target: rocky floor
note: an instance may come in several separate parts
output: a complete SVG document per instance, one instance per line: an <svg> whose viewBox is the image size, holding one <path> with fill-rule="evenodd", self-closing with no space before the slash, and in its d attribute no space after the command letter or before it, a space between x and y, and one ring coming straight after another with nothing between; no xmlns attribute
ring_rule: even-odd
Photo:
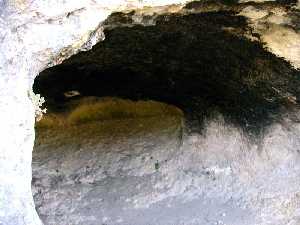
<svg viewBox="0 0 300 225"><path fill-rule="evenodd" d="M88 123L65 128L41 129L37 131L36 145L33 155L33 191L37 210L45 225L213 225L300 225L300 154L300 125L294 117L288 116L283 120L270 126L254 141L250 141L242 130L224 122L222 116L217 116L205 122L202 134L185 134L181 119L170 117L156 117L112 120Z"/></svg>

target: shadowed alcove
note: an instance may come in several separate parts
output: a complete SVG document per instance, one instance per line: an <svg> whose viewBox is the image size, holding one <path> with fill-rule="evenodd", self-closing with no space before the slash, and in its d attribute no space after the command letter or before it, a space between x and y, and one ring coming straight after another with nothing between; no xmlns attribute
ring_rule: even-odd
<svg viewBox="0 0 300 225"><path fill-rule="evenodd" d="M227 178L228 174L235 172L231 163L250 165L260 163L254 150L242 156L228 152L245 151L253 140L259 146L265 146L260 141L270 127L283 121L287 114L297 111L300 95L300 72L292 67L288 62L267 51L259 40L259 34L253 34L244 17L232 11L220 11L185 14L160 15L155 18L155 25L149 26L135 25L132 18L133 13L116 13L110 16L105 23L105 40L97 44L89 51L78 53L57 66L44 70L35 80L34 91L45 97L48 112L36 126L37 136L33 161L33 188L37 210L45 224L91 224L124 225L211 224L219 217L229 224L253 224L255 212L245 210L235 204L242 199L240 192L244 187L235 181L248 178ZM232 186L232 196L225 192L219 196L227 182ZM250 33L257 38L253 41L245 37ZM200 7L196 3L185 6L189 8ZM261 166L266 173L272 169ZM221 212L218 216L209 212ZM220 191L216 186L220 181ZM216 160L220 168L215 167Z"/></svg>
<svg viewBox="0 0 300 225"><path fill-rule="evenodd" d="M284 60L275 56L262 47L259 42L249 40L239 34L245 33L248 28L244 17L234 15L234 13L221 11L197 14L162 16L157 19L155 26L143 27L145 26L123 27L106 30L106 40L98 44L90 51L81 53L68 59L62 64L44 71L36 80L34 90L46 97L48 105L64 103L65 98L64 93L70 91L78 91L81 96L115 96L135 100L157 100L175 105L183 110L192 123L196 121L195 130L206 116L210 116L215 111L220 112L227 120L240 126L247 131L255 133L272 122L286 105L296 104L299 94L299 72L294 69ZM119 20L126 20L126 15L118 14Z"/></svg>

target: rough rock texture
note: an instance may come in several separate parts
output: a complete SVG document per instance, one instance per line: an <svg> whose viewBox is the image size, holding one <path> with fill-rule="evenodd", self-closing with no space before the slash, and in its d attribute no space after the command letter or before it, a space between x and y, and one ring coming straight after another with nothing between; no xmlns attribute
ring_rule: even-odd
<svg viewBox="0 0 300 225"><path fill-rule="evenodd" d="M260 42L250 40L242 35L251 31L245 18L232 11L200 12L195 14L165 15L156 17L154 26L131 25L133 14L113 14L106 23L107 28L105 32L106 39L94 46L92 50L75 55L59 65L44 71L37 78L33 89L47 98L47 108L56 107L66 100L65 92L76 91L83 96L116 96L134 99L150 99L169 103L180 107L188 118L187 122L192 131L201 130L201 125L205 116L213 115L215 111L221 112L225 119L242 127L251 135L257 134L274 121L280 119L284 110L298 104L300 97L300 72L292 68L289 63L266 50ZM109 23L120 25L110 29Z"/></svg>
<svg viewBox="0 0 300 225"><path fill-rule="evenodd" d="M145 27L135 24L135 13L115 13L105 21L105 40L94 46L92 50L75 55L61 64L42 72L35 82L34 89L46 97L49 110L64 110L72 100L90 95L103 96L116 96L133 99L153 99L174 104L185 112L185 130L182 134L181 124L159 117L148 120L136 120L108 121L77 127L73 131L39 130L34 157L34 175L33 184L37 210L46 224L74 224L169 225L198 225L225 224L236 225L299 224L298 174L299 120L299 96L300 74L288 62L267 51L259 40L259 34L253 35L245 17L241 16L230 6L231 10L198 12L193 14L185 13L144 18L143 23L154 25ZM185 11L208 7L206 3L187 5ZM256 39L249 41L249 34ZM149 129L148 124L158 129ZM105 130L107 137L100 134Z"/></svg>
<svg viewBox="0 0 300 225"><path fill-rule="evenodd" d="M121 10L175 3L180 1L128 1L124 0L114 1L49 1L0 1L0 72L1 76L0 85L1 136L2 140L0 146L0 225L41 224L34 209L30 186L31 176L31 155L34 138L34 108L28 97L28 93L32 87L33 81L40 71L51 65L55 65L79 50L88 48L103 38L101 23L111 12Z"/></svg>
<svg viewBox="0 0 300 225"><path fill-rule="evenodd" d="M103 39L102 24L106 17L115 11L129 10L146 6L159 6L173 3L186 2L177 0L147 0L143 1L135 0L119 0L115 1L105 0L75 1L69 0L65 1L51 0L46 1L12 0L5 1L1 0L0 5L0 97L1 125L0 134L2 138L0 146L0 224L8 225L31 224L37 225L41 223L34 210L30 187L31 173L31 154L34 137L34 108L27 94L31 90L34 78L44 69L49 66L58 64L81 49L88 49L98 41ZM262 35L263 40L272 52L289 60L295 67L299 67L299 44L298 40L299 34L299 2L281 1L270 4L255 5L246 3L255 8L242 8L241 14L249 17L249 22L255 31ZM161 13L168 12L168 8L157 7L154 11ZM256 11L258 15L263 15L267 11L268 17L249 14L252 9ZM140 10L140 14L145 14L153 9L149 8ZM144 23L138 15L135 21L139 23ZM178 11L176 7L171 7L171 12ZM213 5L212 10L220 10ZM235 3L229 1L229 5ZM249 38L254 38L250 34ZM279 34L282 38L278 39Z"/></svg>
<svg viewBox="0 0 300 225"><path fill-rule="evenodd" d="M33 191L37 210L46 225L96 225L100 224L111 225L209 225L213 224L248 225L298 225L300 221L299 206L300 202L299 191L300 182L298 178L300 171L299 153L300 143L299 111L295 111L271 126L259 137L259 143L251 142L243 131L232 124L226 123L220 114L205 121L203 134L187 134L182 131L182 123L174 117L157 117L114 120L88 123L62 130L58 128L44 129L38 130L33 160Z"/></svg>
<svg viewBox="0 0 300 225"><path fill-rule="evenodd" d="M154 185L156 181L163 180L160 175L160 171L167 169L169 165L176 166L176 162L172 162L180 152L178 150L182 140L178 138L182 134L181 121L175 118L152 117L152 118L127 119L103 121L77 126L62 132L58 130L45 129L39 132L33 162L33 192L38 213L45 224L87 224L91 225L102 224L157 224L155 212L160 209L155 207L153 213L147 210L148 205L161 199L153 196ZM161 224L173 221L163 219ZM155 163L159 163L157 170ZM168 168L174 170L178 168Z"/></svg>

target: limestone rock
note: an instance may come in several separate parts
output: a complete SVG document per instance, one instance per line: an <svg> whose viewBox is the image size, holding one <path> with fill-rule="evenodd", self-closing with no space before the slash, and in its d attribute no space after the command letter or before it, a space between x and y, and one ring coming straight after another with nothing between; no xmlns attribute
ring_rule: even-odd
<svg viewBox="0 0 300 225"><path fill-rule="evenodd" d="M184 9L180 12L181 7L160 7L168 4L188 2L183 0L100 0L76 1L68 0L64 1L54 0L41 1L37 0L0 0L0 110L1 114L0 121L1 126L0 161L0 225L40 225L41 223L35 211L31 191L31 153L34 142L34 107L27 94L31 91L34 79L40 72L50 66L57 65L67 58L81 50L87 50L99 41L103 40L103 22L113 12L140 9L141 14L136 17L134 21L142 24L141 16L149 11L162 14L166 12L195 13L195 8L191 11ZM252 184L259 184L257 189L237 189L246 191L247 197L243 198L243 205L252 204L253 213L264 215L257 223L266 224L273 220L275 224L300 224L297 214L298 196L296 192L298 170L296 153L298 146L298 129L296 121L287 127L280 125L274 127L262 146L262 159L255 155L255 151L251 151L247 169L241 171L247 177L259 179ZM248 17L249 25L256 32L261 35L260 41L266 42L268 49L279 57L283 57L299 69L299 2L280 2L246 3L237 5L233 4L217 5L223 10L230 10ZM226 171L218 160L218 167L209 167L209 170ZM240 148L233 148L237 151L233 155L239 155ZM268 160L267 165L259 159ZM277 155L279 149L284 151ZM248 13L254 9L256 13ZM263 146L273 146L270 149ZM263 207L269 204L273 207ZM213 190L227 190L222 188ZM151 19L148 24L153 24ZM224 163L225 166L232 165Z"/></svg>

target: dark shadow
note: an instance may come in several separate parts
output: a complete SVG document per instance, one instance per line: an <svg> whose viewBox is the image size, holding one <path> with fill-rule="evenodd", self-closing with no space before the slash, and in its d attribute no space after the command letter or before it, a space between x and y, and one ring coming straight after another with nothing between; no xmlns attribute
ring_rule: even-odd
<svg viewBox="0 0 300 225"><path fill-rule="evenodd" d="M115 96L133 99L151 99L166 102L177 106L184 110L187 117L187 121L193 131L201 131L201 126L204 118L213 115L216 111L222 113L227 121L240 126L250 134L256 135L265 127L281 117L282 111L299 104L295 98L299 99L300 72L292 68L289 63L265 50L261 44L233 34L229 30L245 31L247 27L245 18L235 15L231 12L212 12L201 14L162 16L158 19L156 26L145 27L140 26L117 28L105 31L106 37L105 41L96 45L92 50L75 55L60 65L49 69L43 72L37 77L34 88L36 92L41 93L48 101L48 107L67 101L62 93L72 90L78 90L83 96Z"/></svg>

